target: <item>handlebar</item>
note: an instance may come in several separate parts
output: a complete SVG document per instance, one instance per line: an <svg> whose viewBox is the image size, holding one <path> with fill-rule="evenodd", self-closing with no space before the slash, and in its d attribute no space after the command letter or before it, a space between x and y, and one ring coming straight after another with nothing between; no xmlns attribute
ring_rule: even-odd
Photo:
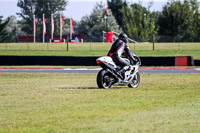
<svg viewBox="0 0 200 133"><path fill-rule="evenodd" d="M141 65L141 61L139 57L138 56L134 56L134 58L135 58L137 63L135 64Z"/></svg>

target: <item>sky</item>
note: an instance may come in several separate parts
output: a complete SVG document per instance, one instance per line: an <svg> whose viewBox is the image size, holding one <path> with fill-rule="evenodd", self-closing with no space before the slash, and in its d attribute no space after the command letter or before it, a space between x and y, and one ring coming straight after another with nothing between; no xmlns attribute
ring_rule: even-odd
<svg viewBox="0 0 200 133"><path fill-rule="evenodd" d="M90 14L92 11L97 2L103 2L103 4L107 5L106 2L108 0L68 0L68 4L65 11L63 12L65 17L73 17L74 20L80 21L83 16L90 15ZM16 12L20 12L20 8L17 7L17 1L19 0L0 0L0 16L3 16L4 18L4 19L11 15L13 15L17 16L16 13ZM168 0L153 0L154 3L151 9L151 10L156 11L161 11L163 6L165 5ZM142 0L142 5L146 7L148 6L148 3L152 0ZM138 0L127 0L131 3L138 3ZM16 19L20 19L19 17Z"/></svg>

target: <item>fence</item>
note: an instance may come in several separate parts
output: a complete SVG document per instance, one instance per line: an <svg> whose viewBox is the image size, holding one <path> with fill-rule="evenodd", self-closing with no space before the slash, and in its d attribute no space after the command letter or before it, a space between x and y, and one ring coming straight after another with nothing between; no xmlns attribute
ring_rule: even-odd
<svg viewBox="0 0 200 133"><path fill-rule="evenodd" d="M0 43L0 50L37 50L44 51L42 50L51 51L66 51L67 49L67 43L32 43L26 42L28 43ZM69 43L68 46L68 50L71 51L101 51L105 50L107 51L110 49L111 45L111 43L96 43L90 42L92 43ZM155 43L154 45L154 49L157 50L190 50L199 51L200 49L200 43ZM128 44L130 48L130 49L134 51L143 50L149 50L147 51L153 50L153 43L130 43Z"/></svg>

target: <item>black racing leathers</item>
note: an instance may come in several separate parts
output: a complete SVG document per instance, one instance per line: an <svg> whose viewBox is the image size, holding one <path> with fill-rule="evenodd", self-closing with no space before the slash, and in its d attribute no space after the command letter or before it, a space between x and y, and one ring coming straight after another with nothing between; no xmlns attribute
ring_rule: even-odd
<svg viewBox="0 0 200 133"><path fill-rule="evenodd" d="M121 57L122 53L125 51L129 58L133 61L134 61L134 57L132 57L132 56L129 49L128 45L121 40L119 39L117 39L112 45L110 50L107 56L110 56L112 59L116 64L117 65L121 66L122 67L129 66L128 62L127 62L123 59Z"/></svg>

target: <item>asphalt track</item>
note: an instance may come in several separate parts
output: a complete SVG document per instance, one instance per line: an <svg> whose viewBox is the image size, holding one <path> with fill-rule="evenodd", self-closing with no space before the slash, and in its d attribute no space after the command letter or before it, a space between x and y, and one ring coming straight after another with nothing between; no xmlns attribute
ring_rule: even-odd
<svg viewBox="0 0 200 133"><path fill-rule="evenodd" d="M39 68L0 68L0 73L31 73L97 73L100 69L101 68L95 69L89 69L85 68L73 69L69 68L63 69L47 68L43 69ZM200 68L139 68L139 72L142 73L200 73Z"/></svg>

